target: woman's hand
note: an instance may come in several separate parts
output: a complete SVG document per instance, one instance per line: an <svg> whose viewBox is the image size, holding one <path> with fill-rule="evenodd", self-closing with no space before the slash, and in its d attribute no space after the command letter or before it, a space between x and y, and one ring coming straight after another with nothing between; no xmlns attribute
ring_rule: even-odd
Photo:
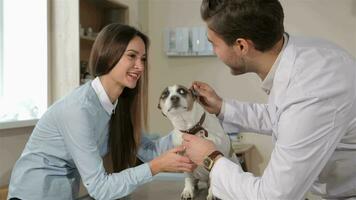
<svg viewBox="0 0 356 200"><path fill-rule="evenodd" d="M218 115L220 113L222 105L222 101L223 101L221 97L217 95L215 91L207 84L203 82L195 81L192 84L192 88L197 92L198 98L198 102L203 106L205 110L212 114Z"/></svg>
<svg viewBox="0 0 356 200"><path fill-rule="evenodd" d="M156 175L157 173L164 172L191 172L197 167L188 157L180 155L185 150L183 146L179 146L170 150L158 157L152 160L149 164L151 169L152 175Z"/></svg>
<svg viewBox="0 0 356 200"><path fill-rule="evenodd" d="M198 165L203 165L203 160L210 154L216 150L217 150L215 144L211 141L200 137L195 135L185 134L183 134L183 145L186 149L185 153L192 161Z"/></svg>

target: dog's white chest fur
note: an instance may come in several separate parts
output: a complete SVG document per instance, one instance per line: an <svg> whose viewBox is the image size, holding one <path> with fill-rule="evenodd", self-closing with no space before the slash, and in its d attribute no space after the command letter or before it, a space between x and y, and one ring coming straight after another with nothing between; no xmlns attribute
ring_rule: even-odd
<svg viewBox="0 0 356 200"><path fill-rule="evenodd" d="M231 159L235 161L236 157L232 154L231 150L232 151L229 137L223 130L217 118L213 115L206 113L206 116L202 126L208 132L208 136L206 139L213 141L219 151L221 151L226 157ZM193 109L189 112L187 114L174 117L170 118L172 123L174 127L173 135L173 145L177 146L181 145L183 140L182 137L183 133L181 131L187 130L192 127L199 122L202 115L205 111L203 109L198 103L194 103ZM194 177L201 180L208 180L208 173L203 167L198 167L193 173Z"/></svg>
<svg viewBox="0 0 356 200"><path fill-rule="evenodd" d="M195 97L192 91L183 86L175 85L166 88L162 93L159 102L158 107L161 111L171 122L174 128L172 135L174 145L177 146L182 144L183 138L182 140L183 131L196 132L191 130L191 129L203 131L201 132L197 131L201 136L213 141L218 150L223 153L226 158L228 158L234 162L238 162L236 155L232 153L232 149L229 137L223 130L218 120L215 116L205 112L202 106L195 101ZM209 183L209 174L207 170L200 166L195 169L193 173L187 173L187 176L185 180L185 187L181 196L182 199L192 199L194 196L194 190L197 180L205 181ZM212 200L212 195L211 188L209 188L207 199ZM205 113L205 118L201 116Z"/></svg>
<svg viewBox="0 0 356 200"><path fill-rule="evenodd" d="M206 116L204 121L202 124L203 128L208 131L208 136L206 139L212 140L219 149L219 144L225 147L230 145L230 141L228 136L223 130L218 120L215 116L205 112L201 106L197 103L194 103L193 109L189 112L182 114L178 116L170 117L171 122L174 127L173 142L175 146L182 145L182 131L188 130L192 127L198 123L204 112Z"/></svg>

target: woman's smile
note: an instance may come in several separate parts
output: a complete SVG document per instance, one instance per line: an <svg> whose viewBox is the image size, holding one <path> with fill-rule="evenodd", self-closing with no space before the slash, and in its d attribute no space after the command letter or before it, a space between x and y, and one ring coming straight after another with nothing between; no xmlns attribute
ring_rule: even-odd
<svg viewBox="0 0 356 200"><path fill-rule="evenodd" d="M129 72L127 73L128 77L129 77L133 80L137 81L140 77L141 76L141 72Z"/></svg>

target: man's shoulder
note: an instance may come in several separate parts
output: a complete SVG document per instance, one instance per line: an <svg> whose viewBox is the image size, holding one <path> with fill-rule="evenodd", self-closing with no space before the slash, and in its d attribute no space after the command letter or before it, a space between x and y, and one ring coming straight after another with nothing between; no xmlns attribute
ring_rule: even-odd
<svg viewBox="0 0 356 200"><path fill-rule="evenodd" d="M351 55L341 48L329 41L323 39L308 37L292 36L290 39L289 55L283 60L281 71L280 76L275 78L279 80L278 83L284 83L286 86L281 88L288 88L288 94L291 96L316 96L322 98L334 98L336 93L345 93L344 89L349 87L354 78L355 70L354 64L355 62ZM333 87L337 81L339 87ZM286 58L292 58L294 59L290 61Z"/></svg>
<svg viewBox="0 0 356 200"><path fill-rule="evenodd" d="M298 54L298 51L305 51L309 50L318 51L327 51L332 52L347 53L342 47L332 41L322 38L313 37L307 36L290 36L289 39L289 43L297 52Z"/></svg>

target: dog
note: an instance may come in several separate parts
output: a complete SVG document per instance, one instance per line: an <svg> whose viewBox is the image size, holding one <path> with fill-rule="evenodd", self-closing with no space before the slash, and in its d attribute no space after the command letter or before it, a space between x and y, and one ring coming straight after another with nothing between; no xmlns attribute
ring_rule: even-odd
<svg viewBox="0 0 356 200"><path fill-rule="evenodd" d="M207 139L213 141L219 151L223 153L225 157L229 158L233 162L238 163L238 159L234 153L231 144L230 139L224 131L215 115L207 113L201 105L196 100L198 95L192 90L180 85L173 85L164 89L159 99L158 108L161 110L162 114L170 120L174 128L172 137L174 146L178 146L182 144L183 139L182 138L183 133L193 134ZM185 179L185 186L181 195L181 199L193 199L196 188L199 181L207 182L208 188L208 193L207 200L212 200L213 196L211 190L209 180L209 173L203 166L199 166L191 173L186 173L187 175Z"/></svg>

